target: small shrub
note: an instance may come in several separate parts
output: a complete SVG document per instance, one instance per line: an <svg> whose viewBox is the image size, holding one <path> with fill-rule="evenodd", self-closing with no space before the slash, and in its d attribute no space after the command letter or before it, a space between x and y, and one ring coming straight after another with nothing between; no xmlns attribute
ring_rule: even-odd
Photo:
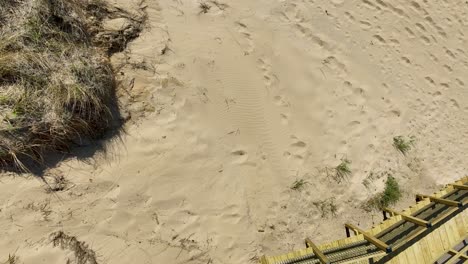
<svg viewBox="0 0 468 264"><path fill-rule="evenodd" d="M413 136L407 137L409 138L405 138L402 136L397 136L393 138L393 146L400 152L404 155L406 155L407 152L411 150L414 145L415 141L415 137Z"/></svg>
<svg viewBox="0 0 468 264"><path fill-rule="evenodd" d="M303 179L297 179L299 180L295 180L291 187L292 190L296 190L296 191L301 189L305 186L304 185L308 183L308 182Z"/></svg>
<svg viewBox="0 0 468 264"><path fill-rule="evenodd" d="M400 187L397 181L394 177L390 176L389 176L385 184L385 188L383 193L381 197L381 203L382 207L388 207L388 206L396 204L401 197L402 195Z"/></svg>
<svg viewBox="0 0 468 264"><path fill-rule="evenodd" d="M367 211L377 210L394 205L399 201L402 195L400 187L396 179L392 176L388 176L385 184L385 188L383 192L377 194L364 203L363 208Z"/></svg>

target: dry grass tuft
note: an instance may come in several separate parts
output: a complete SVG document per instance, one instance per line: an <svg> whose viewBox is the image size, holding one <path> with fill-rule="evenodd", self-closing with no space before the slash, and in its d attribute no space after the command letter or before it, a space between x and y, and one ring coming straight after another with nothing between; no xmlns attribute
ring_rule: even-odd
<svg viewBox="0 0 468 264"><path fill-rule="evenodd" d="M290 188L293 190L299 191L300 190L307 184L309 183L303 179L297 179L299 180L295 180L293 184L292 184Z"/></svg>
<svg viewBox="0 0 468 264"><path fill-rule="evenodd" d="M340 183L341 182L351 175L351 168L350 170L351 161L345 158L344 157L341 161L341 163L334 168L335 173L334 175L334 179L338 182Z"/></svg>
<svg viewBox="0 0 468 264"><path fill-rule="evenodd" d="M116 31L105 31L102 27L102 20L116 16L131 17L130 14L113 10L100 1L92 0L0 0L0 166L6 168L13 164L20 170L27 170L22 160L29 159L42 163L44 150L68 151L73 140L84 138L95 138L101 136L108 128L112 118L110 109L115 103L114 92L115 84L113 71L107 60L110 53L123 50L128 42L139 34L144 18L129 20L128 26Z"/></svg>
<svg viewBox="0 0 468 264"><path fill-rule="evenodd" d="M4 262L1 263L4 264L15 264L19 263L18 260L19 262L19 258L13 254L14 255L9 254L11 255L8 255L8 259Z"/></svg>
<svg viewBox="0 0 468 264"><path fill-rule="evenodd" d="M69 236L60 230L59 232L52 233L50 238L52 242L55 247L60 246L63 250L67 249L73 251L75 256L75 261L72 263L81 264L98 264L95 252L88 247L84 242L78 241L76 237L72 236Z"/></svg>
<svg viewBox="0 0 468 264"><path fill-rule="evenodd" d="M208 3L204 2L201 2L199 5L200 10L199 14L204 13L204 14L208 13L208 12L211 8L211 7Z"/></svg>
<svg viewBox="0 0 468 264"><path fill-rule="evenodd" d="M312 203L318 208L321 214L321 218L326 218L329 216L335 217L337 215L338 209L335 198L332 198L328 199L315 202Z"/></svg>

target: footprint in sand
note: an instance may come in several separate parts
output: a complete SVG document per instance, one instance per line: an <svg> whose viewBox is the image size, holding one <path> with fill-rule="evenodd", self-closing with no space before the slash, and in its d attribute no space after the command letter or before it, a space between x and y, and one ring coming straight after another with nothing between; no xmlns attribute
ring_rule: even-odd
<svg viewBox="0 0 468 264"><path fill-rule="evenodd" d="M450 99L451 106L454 108L459 109L460 107L457 100L453 99Z"/></svg>
<svg viewBox="0 0 468 264"><path fill-rule="evenodd" d="M277 79L276 75L272 73L272 68L271 64L264 59L261 58L257 60L258 64L258 67L262 70L264 83L267 90L268 91L270 91L271 86L274 85L274 84Z"/></svg>
<svg viewBox="0 0 468 264"><path fill-rule="evenodd" d="M458 85L463 86L466 84L461 80L462 79L456 78L455 81L456 81Z"/></svg>
<svg viewBox="0 0 468 264"><path fill-rule="evenodd" d="M435 84L435 82L431 77L427 76L424 78L430 85L434 86Z"/></svg>
<svg viewBox="0 0 468 264"><path fill-rule="evenodd" d="M346 12L344 13L345 17L350 21L348 22L355 23L356 20L354 16L349 12Z"/></svg>
<svg viewBox="0 0 468 264"><path fill-rule="evenodd" d="M230 205L222 209L221 211L224 212L218 217L220 218L225 222L233 224L237 224L239 223L246 218L244 214L244 216L239 212L241 211L238 205Z"/></svg>
<svg viewBox="0 0 468 264"><path fill-rule="evenodd" d="M305 156L307 153L307 143L299 139L294 135L291 135L290 137L292 141L287 151L285 151L283 155L288 159L292 158L294 159L292 160L300 163L304 162Z"/></svg>
<svg viewBox="0 0 468 264"><path fill-rule="evenodd" d="M405 26L405 30L407 33L409 38L414 38L416 35L415 34L410 28L406 27Z"/></svg>
<svg viewBox="0 0 468 264"><path fill-rule="evenodd" d="M364 21L361 21L359 22L360 26L363 30L369 30L372 26L372 24L370 22L366 21L362 20Z"/></svg>
<svg viewBox="0 0 468 264"><path fill-rule="evenodd" d="M334 6L338 6L342 5L345 1L346 0L331 0L331 2Z"/></svg>
<svg viewBox="0 0 468 264"><path fill-rule="evenodd" d="M238 33L242 35L243 37L242 45L244 50L244 55L248 55L252 53L255 49L255 48L251 33L248 29L247 25L241 22L236 22L236 25Z"/></svg>
<svg viewBox="0 0 468 264"><path fill-rule="evenodd" d="M450 50L448 48L444 47L444 49L446 53L450 58L455 59L457 58L455 54Z"/></svg>
<svg viewBox="0 0 468 264"><path fill-rule="evenodd" d="M284 125L288 125L289 123L289 115L284 113L281 113L280 116L281 120L281 124Z"/></svg>
<svg viewBox="0 0 468 264"><path fill-rule="evenodd" d="M452 66L451 68L450 66L445 64L444 66L443 64L443 68L449 73L453 72Z"/></svg>
<svg viewBox="0 0 468 264"><path fill-rule="evenodd" d="M333 56L329 56L323 60L323 65L330 69L332 72L338 76L343 77L347 75L347 68L345 64L340 61L340 60Z"/></svg>
<svg viewBox="0 0 468 264"><path fill-rule="evenodd" d="M378 42L382 44L386 44L386 41L382 36L378 35L374 35L374 37Z"/></svg>
<svg viewBox="0 0 468 264"><path fill-rule="evenodd" d="M236 150L231 152L231 156L233 157L233 164L243 164L247 161L249 156L248 155L246 151L242 150Z"/></svg>
<svg viewBox="0 0 468 264"><path fill-rule="evenodd" d="M440 86L444 89L446 90L450 88L450 84L449 83L445 83L443 82L439 84L441 85Z"/></svg>
<svg viewBox="0 0 468 264"><path fill-rule="evenodd" d="M285 107L289 107L290 105L290 103L282 96L280 95L276 95L278 96L274 96L274 103L278 106Z"/></svg>
<svg viewBox="0 0 468 264"><path fill-rule="evenodd" d="M310 41L314 44L326 50L331 51L332 47L330 43L325 38L325 36L320 35L315 32L317 32L311 25L310 21L310 17L306 17L307 12L301 9L298 5L294 4L287 4L284 9L281 13L283 20L294 25L294 28L298 36L305 39Z"/></svg>
<svg viewBox="0 0 468 264"><path fill-rule="evenodd" d="M406 63L407 64L411 64L411 60L407 57L403 57L405 56L401 57L402 61Z"/></svg>
<svg viewBox="0 0 468 264"><path fill-rule="evenodd" d="M362 0L362 2L364 5L365 6L368 8L373 9L380 9L380 8L374 5L371 1L367 0Z"/></svg>

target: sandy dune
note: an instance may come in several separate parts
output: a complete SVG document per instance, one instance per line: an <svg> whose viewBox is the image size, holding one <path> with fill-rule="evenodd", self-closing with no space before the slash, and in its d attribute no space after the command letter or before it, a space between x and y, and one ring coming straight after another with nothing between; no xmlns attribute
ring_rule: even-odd
<svg viewBox="0 0 468 264"><path fill-rule="evenodd" d="M64 191L48 193L44 183L32 177L5 175L0 178L0 262L14 252L20 259L19 263L66 263L66 258L74 259L72 251L51 246L50 233L61 230L85 243L95 252L98 263L224 264L253 263L263 254L275 254L303 246L302 239L308 235L319 243L344 236L343 222L351 222L367 228L382 219L380 213L369 214L360 209L360 204L381 189L387 173L395 176L403 186L406 198L396 207L406 206L416 192L431 192L441 185L466 175L468 155L468 76L468 5L465 1L341 0L207 1L212 8L201 14L198 1L166 0L127 1L117 0L116 5L129 9L144 9L148 14L148 24L142 36L130 44L127 51L114 56L113 63L119 70L125 95L121 102L132 116L122 137L109 142L105 152L85 161L72 158L46 172L49 182L54 176L63 175L69 182ZM326 169L338 165L343 157L351 160L352 176L340 183L327 176ZM404 157L392 147L393 136L414 135L417 140L415 148ZM339 208L336 216L320 213L320 203L334 201ZM299 178L308 182L301 191L291 190L290 186ZM367 188L361 183L367 178L371 183Z"/></svg>

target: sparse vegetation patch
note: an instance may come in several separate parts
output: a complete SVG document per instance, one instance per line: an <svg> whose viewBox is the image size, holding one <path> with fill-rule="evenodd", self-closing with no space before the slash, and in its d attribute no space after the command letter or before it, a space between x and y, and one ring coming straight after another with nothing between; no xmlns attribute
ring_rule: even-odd
<svg viewBox="0 0 468 264"><path fill-rule="evenodd" d="M334 198L329 198L331 199L328 199L312 203L317 207L317 209L320 211L322 219L323 218L325 218L329 216L336 216L338 209L338 207Z"/></svg>
<svg viewBox="0 0 468 264"><path fill-rule="evenodd" d="M73 236L70 236L61 231L51 234L50 238L52 243L55 247L59 246L61 248L65 250L71 250L74 254L75 258L74 262L69 261L66 263L87 264L98 264L95 252L87 246L84 242L77 240L77 238Z"/></svg>

